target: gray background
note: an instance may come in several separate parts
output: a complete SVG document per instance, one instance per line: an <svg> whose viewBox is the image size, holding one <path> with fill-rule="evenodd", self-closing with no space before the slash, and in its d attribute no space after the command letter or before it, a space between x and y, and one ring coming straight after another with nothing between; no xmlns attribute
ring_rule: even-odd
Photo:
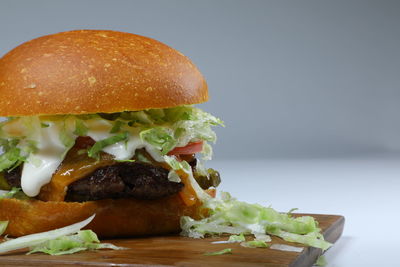
<svg viewBox="0 0 400 267"><path fill-rule="evenodd" d="M242 158L343 157L390 153L397 153L400 149L400 1L188 1L112 1L0 0L0 51L1 55L20 43L41 35L80 28L120 30L145 35L160 40L183 52L195 62L208 80L212 100L201 107L225 120L226 128L218 129L219 140L215 148L216 159Z"/></svg>

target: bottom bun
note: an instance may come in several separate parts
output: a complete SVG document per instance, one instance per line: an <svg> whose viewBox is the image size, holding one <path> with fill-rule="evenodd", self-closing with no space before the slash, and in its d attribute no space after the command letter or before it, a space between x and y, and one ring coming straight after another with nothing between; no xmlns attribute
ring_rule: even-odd
<svg viewBox="0 0 400 267"><path fill-rule="evenodd" d="M92 229L99 237L121 237L175 233L180 231L180 217L185 215L198 218L206 211L201 208L201 202L189 207L184 204L179 195L174 195L170 197L156 200L118 199L111 199L83 202L45 202L37 200L28 200L4 199L0 200L0 221L9 221L5 234L15 237L57 229L83 220L96 213L94 220L84 229Z"/></svg>

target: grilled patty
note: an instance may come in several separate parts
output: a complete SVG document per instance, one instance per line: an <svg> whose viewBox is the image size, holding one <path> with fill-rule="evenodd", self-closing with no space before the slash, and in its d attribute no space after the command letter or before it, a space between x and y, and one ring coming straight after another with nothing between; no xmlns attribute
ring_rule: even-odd
<svg viewBox="0 0 400 267"><path fill-rule="evenodd" d="M183 183L170 182L168 179L168 170L161 167L152 165L147 163L127 162L123 162L97 169L91 174L84 178L74 182L69 185L65 201L72 201L79 202L104 199L109 198L125 198L132 197L138 199L144 199L148 200L161 198L178 193L184 187ZM5 178L11 187L21 187L20 181L21 173L21 168L19 167L9 172L5 172Z"/></svg>
<svg viewBox="0 0 400 267"><path fill-rule="evenodd" d="M119 164L99 168L86 178L78 180L69 185L66 197L66 201L82 201L95 200L107 198L123 198L132 197L138 199L144 199L148 200L161 198L178 193L185 186L181 183L171 182L168 179L168 170L146 163L117 163Z"/></svg>

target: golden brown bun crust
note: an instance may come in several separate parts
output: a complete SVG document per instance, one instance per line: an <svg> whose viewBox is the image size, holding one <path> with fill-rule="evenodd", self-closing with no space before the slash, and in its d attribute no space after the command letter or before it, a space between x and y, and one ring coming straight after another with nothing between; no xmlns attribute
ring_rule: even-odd
<svg viewBox="0 0 400 267"><path fill-rule="evenodd" d="M121 237L144 235L153 235L179 232L180 228L179 220L181 216L186 215L199 219L201 209L199 204L189 207L184 205L178 194L174 196L162 199L150 201L144 200L126 199L90 201L81 203L75 202L45 202L37 200L30 200L4 199L0 200L0 221L10 221L5 234L16 237L34 233L46 231L66 226L83 220L95 213L96 215L94 219L86 228L94 231L101 237Z"/></svg>
<svg viewBox="0 0 400 267"><path fill-rule="evenodd" d="M108 113L156 108L165 108L183 105L201 103L208 100L208 94L207 85L202 75L193 63L186 57L179 52L160 42L153 39L133 34L113 31L89 30L82 30L59 33L38 38L25 43L17 47L0 59L0 116L14 116L67 114Z"/></svg>

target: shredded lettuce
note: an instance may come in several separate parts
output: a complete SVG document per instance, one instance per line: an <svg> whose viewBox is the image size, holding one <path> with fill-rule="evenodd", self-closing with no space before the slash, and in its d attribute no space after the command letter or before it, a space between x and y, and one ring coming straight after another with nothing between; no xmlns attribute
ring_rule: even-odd
<svg viewBox="0 0 400 267"><path fill-rule="evenodd" d="M322 234L318 231L319 232L314 231L306 234L301 234L291 233L277 229L274 231L270 233L273 234L279 237L280 237L286 241L299 243L322 249L323 250L327 250L332 244L324 240Z"/></svg>
<svg viewBox="0 0 400 267"><path fill-rule="evenodd" d="M182 147L186 145L190 142L198 141L200 140L204 141L203 148L203 155L204 159L210 159L212 155L212 151L211 146L206 142L216 142L216 136L210 127L221 125L223 126L223 122L219 119L197 108L190 106L181 106L179 107L164 109L156 109L108 114L102 116L102 118L115 121L110 133L118 133L123 131L123 126L137 127L141 128L140 135L141 139L158 149L165 155L175 147Z"/></svg>
<svg viewBox="0 0 400 267"><path fill-rule="evenodd" d="M10 189L12 190L0 190L0 200L2 199L9 198L13 198L21 200L28 200L31 198L25 194L22 190L21 188L14 187Z"/></svg>
<svg viewBox="0 0 400 267"><path fill-rule="evenodd" d="M228 254L232 254L232 250L231 248L227 248L219 251L213 252L204 253L205 256L212 256L221 255Z"/></svg>
<svg viewBox="0 0 400 267"><path fill-rule="evenodd" d="M110 133L118 133L121 129L121 128L124 124L124 122L120 120L116 120L114 123L113 127L111 128Z"/></svg>
<svg viewBox="0 0 400 267"><path fill-rule="evenodd" d="M127 112L118 113L120 114L119 117L130 122L128 123L133 126L134 125L147 125L154 124L156 118L152 118L151 114L147 111L135 111L131 112L125 111ZM115 115L118 116L118 114Z"/></svg>
<svg viewBox="0 0 400 267"><path fill-rule="evenodd" d="M115 246L115 245L107 243L100 243L100 242L96 234L91 230L81 230L76 233L77 234L64 236L58 238L46 241L38 245L31 247L31 250L26 254L31 254L40 252L45 253L51 255L59 255L72 254L80 251L89 250L93 250L106 248L115 250L126 249L124 248Z"/></svg>
<svg viewBox="0 0 400 267"><path fill-rule="evenodd" d="M164 156L164 159L167 164L174 170L177 170L182 169L182 166L178 160L173 156Z"/></svg>
<svg viewBox="0 0 400 267"><path fill-rule="evenodd" d="M174 170L170 170L168 174L168 179L169 181L178 183L181 182L181 178L180 177Z"/></svg>
<svg viewBox="0 0 400 267"><path fill-rule="evenodd" d="M100 243L100 242L96 234L90 230L80 230L92 221L95 215L92 216L83 221L61 228L45 232L28 235L0 243L0 253L3 253L24 248L30 248L30 250L27 254L37 253L40 252L52 255L57 255L70 254L85 250L106 249L126 249L107 243ZM4 227L4 231L7 226L8 222L0 222L0 232Z"/></svg>
<svg viewBox="0 0 400 267"><path fill-rule="evenodd" d="M95 158L99 158L99 154L102 149L108 146L116 143L122 141L126 140L128 138L128 134L127 132L123 132L123 133L118 134L102 140L96 142L88 151L89 158L90 157Z"/></svg>
<svg viewBox="0 0 400 267"><path fill-rule="evenodd" d="M65 156L65 155L68 151L74 144L75 142L75 138L64 126L62 130L60 132L59 138L63 145L67 148L63 156Z"/></svg>
<svg viewBox="0 0 400 267"><path fill-rule="evenodd" d="M136 161L132 159L127 159L125 160L114 160L117 162L121 162L121 163L125 162L129 162L132 163Z"/></svg>
<svg viewBox="0 0 400 267"><path fill-rule="evenodd" d="M150 144L161 151L164 156L176 146L176 140L173 138L171 133L168 133L168 129L161 127L155 127L140 132L140 138L144 141Z"/></svg>
<svg viewBox="0 0 400 267"><path fill-rule="evenodd" d="M269 207L264 207L257 204L251 204L239 201L229 195L229 193L222 193L221 199L210 199L205 203L205 207L209 208L211 215L200 220L195 220L187 216L182 216L181 221L182 235L196 238L200 238L208 234L212 235L225 233L236 234L253 234L253 236L270 234L278 236L287 241L300 243L326 250L332 245L324 240L317 223L314 218L308 216L296 217L292 217L287 214L280 213Z"/></svg>
<svg viewBox="0 0 400 267"><path fill-rule="evenodd" d="M245 240L245 238L243 234L239 234L241 235L231 235L228 240L228 241L232 243L239 242L244 242Z"/></svg>
<svg viewBox="0 0 400 267"><path fill-rule="evenodd" d="M271 237L269 235L261 233L256 233L258 232L254 233L255 239L258 240L266 242L271 242Z"/></svg>
<svg viewBox="0 0 400 267"><path fill-rule="evenodd" d="M27 155L26 154L24 155L23 151L18 147L16 146L20 143L18 139L11 139L9 140L5 139L1 139L0 141L0 145L3 149L3 153L0 157L0 171L11 169L15 168L27 159Z"/></svg>
<svg viewBox="0 0 400 267"><path fill-rule="evenodd" d="M265 242L266 241L258 240L251 240L253 241L242 242L240 245L244 247L253 248L266 248L270 246L270 245Z"/></svg>
<svg viewBox="0 0 400 267"><path fill-rule="evenodd" d="M287 212L288 217L289 216L291 216L291 214L295 211L299 209L297 208L293 208L291 209Z"/></svg>
<svg viewBox="0 0 400 267"><path fill-rule="evenodd" d="M168 177L171 181L176 182L180 180L180 178L175 176L177 176L174 172L178 170L183 170L188 176L189 182L192 186L197 195L197 196L202 202L206 202L211 197L202 189L193 176L192 170L190 164L189 166L188 162L184 161L179 162L174 156L164 156L164 157L165 162L173 169L169 173Z"/></svg>
<svg viewBox="0 0 400 267"><path fill-rule="evenodd" d="M87 132L88 132L88 128L87 127L84 123L83 120L79 119L76 119L75 123L75 127L76 127L73 133L78 136L86 136Z"/></svg>
<svg viewBox="0 0 400 267"><path fill-rule="evenodd" d="M190 166L186 161L182 161L180 162L173 156L165 156L163 157L165 161L172 169L176 171L181 169L185 171L185 172L189 172L191 171L191 167Z"/></svg>
<svg viewBox="0 0 400 267"><path fill-rule="evenodd" d="M161 110L153 110L145 111L148 116L147 118L152 118L154 124L164 122L163 126L148 129L141 132L141 138L147 142L162 150L163 154L166 154L176 146L178 147L182 147L193 141L203 140L205 142L203 146L203 156L208 159L211 158L212 149L206 142L216 142L216 134L212 131L211 126L223 125L223 122L219 119L199 109L189 106L182 106L180 107L172 108L163 110L163 113L156 113ZM169 123L169 127L165 126Z"/></svg>
<svg viewBox="0 0 400 267"><path fill-rule="evenodd" d="M298 247L282 244L272 244L270 247L270 249L278 250L282 251L297 252L299 253L303 251L305 249L302 247Z"/></svg>
<svg viewBox="0 0 400 267"><path fill-rule="evenodd" d="M139 162L142 162L152 164L152 162L144 155L143 154L140 150L138 150L135 152L135 156Z"/></svg>
<svg viewBox="0 0 400 267"><path fill-rule="evenodd" d="M10 198L14 197L17 193L21 192L21 188L13 187L10 191L6 191L2 194L0 195L0 199L6 198Z"/></svg>
<svg viewBox="0 0 400 267"><path fill-rule="evenodd" d="M0 253L2 253L19 249L29 247L33 247L41 244L50 240L56 239L58 238L76 233L92 221L95 215L92 216L83 221L61 228L45 232L34 234L24 236L13 239L0 243Z"/></svg>
<svg viewBox="0 0 400 267"><path fill-rule="evenodd" d="M204 143L203 144L203 149L201 153L202 153L202 160L211 160L213 153L213 151L211 145L206 142Z"/></svg>
<svg viewBox="0 0 400 267"><path fill-rule="evenodd" d="M4 233L8 226L8 221L0 221L0 235L2 235Z"/></svg>
<svg viewBox="0 0 400 267"><path fill-rule="evenodd" d="M241 235L230 235L229 239L228 240L218 241L210 242L213 244L220 244L237 243L244 242L245 240L245 238L243 234L239 234Z"/></svg>
<svg viewBox="0 0 400 267"><path fill-rule="evenodd" d="M11 118L0 123L0 144L3 152L0 156L0 171L9 170L30 159L30 154L34 154L38 151L36 141L40 140L44 128L49 128L49 131L59 131L59 139L65 148L62 158L74 144L77 136L86 136L90 128L87 123L88 120L104 120L113 123L109 133L116 135L98 141L88 152L91 157L98 158L100 151L110 145L127 139L127 135L131 132L139 132L140 138L147 143L160 151L164 155L176 147L182 147L191 142L203 141L203 159L208 160L212 155L212 150L208 142L216 142L216 136L211 127L219 125L223 126L223 122L215 117L197 108L190 106L182 106L168 109L152 109L148 110L103 114L69 115L19 117Z"/></svg>

